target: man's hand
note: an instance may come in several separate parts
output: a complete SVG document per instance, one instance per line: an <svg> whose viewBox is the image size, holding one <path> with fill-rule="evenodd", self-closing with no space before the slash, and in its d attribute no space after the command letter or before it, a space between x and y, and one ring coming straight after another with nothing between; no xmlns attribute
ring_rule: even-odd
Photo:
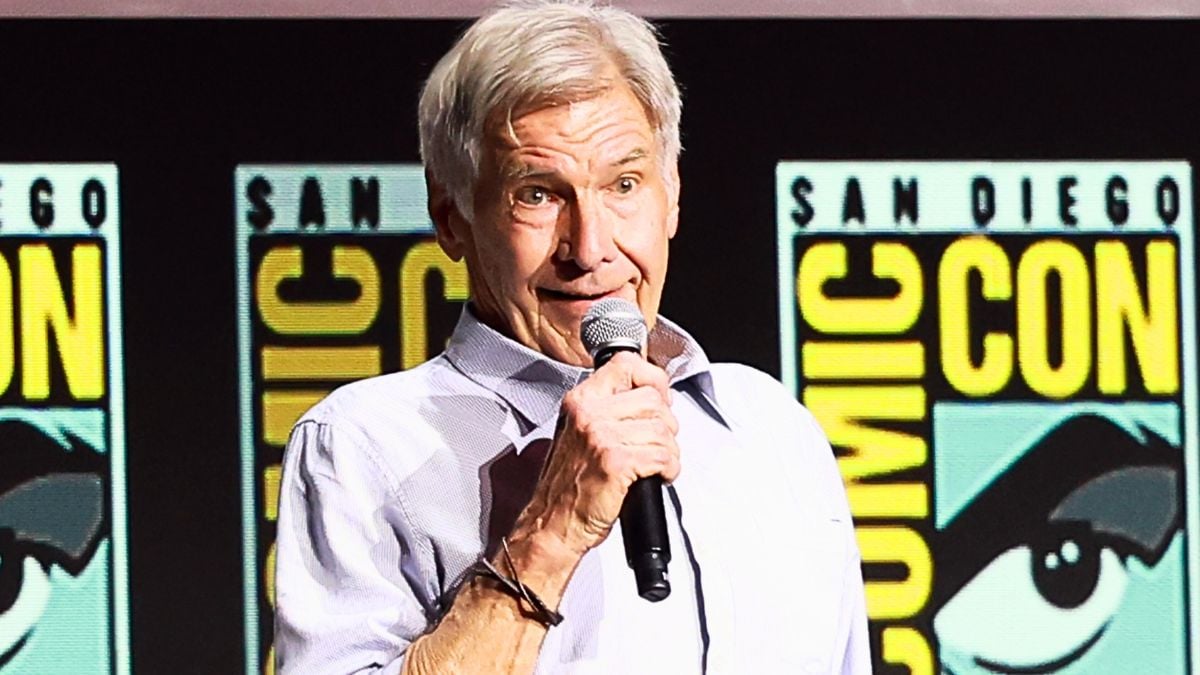
<svg viewBox="0 0 1200 675"><path fill-rule="evenodd" d="M560 423L544 470L530 502L516 522L514 538L552 534L570 552L578 557L604 540L618 516L628 487L638 478L659 474L668 482L674 480L680 471L679 452L675 437L679 426L670 408L670 392L666 372L636 355L628 352L616 354L613 359L563 398Z"/></svg>
<svg viewBox="0 0 1200 675"><path fill-rule="evenodd" d="M666 372L633 354L623 352L566 395L562 405L560 425L531 501L519 517L509 538L511 554L521 580L550 607L556 609L577 564L584 554L606 538L619 514L628 487L638 478L660 473L667 482L676 478L681 467L675 436L679 427L669 407L670 394ZM449 672L532 672L546 627L524 615L519 602L490 584L473 583L465 585L448 613L434 631L411 644L403 671L406 675Z"/></svg>

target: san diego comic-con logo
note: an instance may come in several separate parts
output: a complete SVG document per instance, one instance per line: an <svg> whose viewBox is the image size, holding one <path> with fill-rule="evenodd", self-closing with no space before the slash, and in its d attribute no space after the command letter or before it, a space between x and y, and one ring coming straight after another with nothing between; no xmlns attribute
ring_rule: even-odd
<svg viewBox="0 0 1200 675"><path fill-rule="evenodd" d="M823 425L839 458L863 558L875 672L952 675L1137 673L1186 674L1197 656L1198 562L1198 485L1194 227L1190 165L1180 162L779 162L776 177L782 376Z"/></svg>
<svg viewBox="0 0 1200 675"><path fill-rule="evenodd" d="M419 164L399 165L280 165L238 166L235 179L241 398L242 440L246 652L247 674L273 673L274 546L282 452L292 426L301 414L342 383L417 365L442 349L468 292L465 265L448 260L437 245L425 206L424 172Z"/></svg>
<svg viewBox="0 0 1200 675"><path fill-rule="evenodd" d="M0 164L0 666L0 670L15 673L128 673L128 644L123 422L121 367L120 256L116 166L97 164Z"/></svg>

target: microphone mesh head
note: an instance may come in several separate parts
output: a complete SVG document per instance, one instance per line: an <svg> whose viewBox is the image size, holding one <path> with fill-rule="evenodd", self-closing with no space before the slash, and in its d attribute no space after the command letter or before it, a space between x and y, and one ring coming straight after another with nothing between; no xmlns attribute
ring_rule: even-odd
<svg viewBox="0 0 1200 675"><path fill-rule="evenodd" d="M639 351L644 349L647 339L647 328L639 308L632 302L619 298L607 298L596 302L591 306L582 320L580 329L582 343L594 359L599 350L614 346L632 347Z"/></svg>

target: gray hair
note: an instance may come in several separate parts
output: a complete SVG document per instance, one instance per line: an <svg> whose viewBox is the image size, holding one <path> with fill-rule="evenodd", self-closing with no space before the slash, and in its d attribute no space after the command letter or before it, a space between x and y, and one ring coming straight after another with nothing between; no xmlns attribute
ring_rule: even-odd
<svg viewBox="0 0 1200 675"><path fill-rule="evenodd" d="M660 49L658 35L652 24L624 10L585 1L526 0L494 10L477 19L435 66L421 93L418 114L422 161L435 181L444 187L464 218L474 220L473 197L479 174L483 142L490 125L501 124L510 131L513 118L543 105L588 100L613 86L601 74L614 66L643 106L657 138L666 180L671 181L672 172L667 170L677 162L681 147L679 129L681 101L678 87Z"/></svg>

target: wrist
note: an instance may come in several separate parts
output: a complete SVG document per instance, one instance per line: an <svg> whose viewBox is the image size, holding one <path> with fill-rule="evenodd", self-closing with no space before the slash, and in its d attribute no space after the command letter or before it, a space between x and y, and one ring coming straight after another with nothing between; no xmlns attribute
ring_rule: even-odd
<svg viewBox="0 0 1200 675"><path fill-rule="evenodd" d="M523 527L519 522L508 538L509 552L522 582L535 591L549 607L556 608L569 581L583 554L567 544L563 539L553 532L543 528ZM498 563L503 564L503 552L493 558Z"/></svg>

